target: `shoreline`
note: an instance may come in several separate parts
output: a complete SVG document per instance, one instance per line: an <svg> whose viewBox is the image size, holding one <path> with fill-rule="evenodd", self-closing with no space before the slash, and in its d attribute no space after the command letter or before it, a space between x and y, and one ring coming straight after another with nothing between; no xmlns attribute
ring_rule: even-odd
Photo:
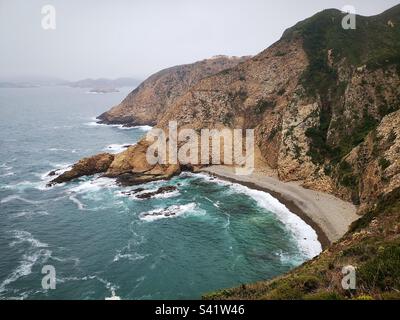
<svg viewBox="0 0 400 320"><path fill-rule="evenodd" d="M356 214L356 207L352 204L337 198L329 194L303 188L299 183L293 182L283 182L276 178L260 173L254 173L246 176L236 175L233 171L231 167L221 166L211 166L198 171L203 172L231 182L238 183L250 188L268 193L282 203L293 213L300 217L306 223L314 229L318 236L318 240L321 244L323 251L333 243L341 238L347 231L351 223L360 217Z"/></svg>

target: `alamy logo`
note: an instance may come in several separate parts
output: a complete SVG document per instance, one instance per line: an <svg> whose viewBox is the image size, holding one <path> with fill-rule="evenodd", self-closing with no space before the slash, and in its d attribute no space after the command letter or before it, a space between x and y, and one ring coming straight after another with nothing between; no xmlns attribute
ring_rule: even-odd
<svg viewBox="0 0 400 320"><path fill-rule="evenodd" d="M356 289L356 268L350 265L342 268L342 273L344 276L341 281L342 287L345 290L352 290Z"/></svg>
<svg viewBox="0 0 400 320"><path fill-rule="evenodd" d="M41 25L44 30L55 30L56 28L56 11L54 6L52 5L44 5L41 10L41 14L43 15L41 22Z"/></svg>
<svg viewBox="0 0 400 320"><path fill-rule="evenodd" d="M159 128L155 128L148 132L146 137L147 141L152 142L146 153L146 158L149 164L153 165L158 164L162 164L203 165L216 164L235 165L235 174L242 175L247 175L252 173L254 169L254 129L246 129L245 146L243 142L243 129L229 129L225 128L220 130L214 129L200 129L200 137L197 130L191 129L181 129L178 133L177 121L170 121L168 128L168 137L165 131ZM223 161L221 161L221 155L223 152ZM223 147L220 145L223 140Z"/></svg>
<svg viewBox="0 0 400 320"><path fill-rule="evenodd" d="M356 11L355 7L350 5L347 5L343 7L342 10L343 13L347 13L347 15L343 17L342 22L342 28L346 30L353 29L353 30L356 29Z"/></svg>
<svg viewBox="0 0 400 320"><path fill-rule="evenodd" d="M56 274L55 267L51 265L44 265L41 272L43 274L47 274L42 278L41 285L42 283L42 288L46 290L51 289L56 289Z"/></svg>

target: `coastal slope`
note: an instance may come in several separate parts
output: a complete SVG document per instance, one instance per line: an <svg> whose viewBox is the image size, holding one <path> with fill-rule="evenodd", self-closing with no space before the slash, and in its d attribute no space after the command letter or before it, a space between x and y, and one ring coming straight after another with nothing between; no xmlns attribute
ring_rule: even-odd
<svg viewBox="0 0 400 320"><path fill-rule="evenodd" d="M143 125L155 125L160 117L170 105L174 103L177 99L191 87L204 78L235 66L239 63L244 61L249 57L230 57L221 55L209 59L205 59L191 64L181 65L162 70L154 74L144 81L124 99L121 103L98 117L100 123L109 124L120 124L128 126Z"/></svg>

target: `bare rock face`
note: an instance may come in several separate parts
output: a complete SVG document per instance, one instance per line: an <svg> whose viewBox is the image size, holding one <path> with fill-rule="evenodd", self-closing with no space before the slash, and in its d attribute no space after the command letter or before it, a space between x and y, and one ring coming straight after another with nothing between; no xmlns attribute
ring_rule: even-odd
<svg viewBox="0 0 400 320"><path fill-rule="evenodd" d="M122 185L130 185L141 184L147 182L164 179L168 179L175 175L179 174L181 170L179 164L171 165L149 164L146 158L146 152L149 144L144 138L135 145L130 147L126 150L116 155L113 162L110 165L104 175L104 176L114 178Z"/></svg>
<svg viewBox="0 0 400 320"><path fill-rule="evenodd" d="M63 173L59 176L51 181L48 185L50 186L56 184L70 181L79 177L92 175L97 173L101 173L107 171L114 159L114 155L106 153L102 153L91 157L81 159L79 162L73 165L72 169Z"/></svg>
<svg viewBox="0 0 400 320"><path fill-rule="evenodd" d="M347 156L346 160L351 166L351 175L358 177L358 184L361 206L359 211L364 211L377 202L378 198L390 193L400 186L400 110L385 116L376 130L370 133L365 141Z"/></svg>
<svg viewBox="0 0 400 320"><path fill-rule="evenodd" d="M248 57L236 57L216 56L216 57L204 60L191 64L177 66L163 70L151 76L130 93L121 103L98 117L101 123L112 124L123 124L128 126L143 125L155 125L164 111L192 86L199 82L202 79L235 66L239 63L245 61Z"/></svg>
<svg viewBox="0 0 400 320"><path fill-rule="evenodd" d="M343 15L339 10L326 10L306 20L287 30L279 41L252 58L232 58L220 57L164 70L152 76L131 93L122 103L100 117L105 123L122 123L128 125L150 124L166 130L170 121L177 121L179 128L221 128L255 129L256 149L256 170L271 171L284 181L302 180L304 187L329 192L354 203L369 206L380 195L395 188L399 183L400 177L398 136L398 121L400 105L400 53L397 45L400 16L400 6L395 9L380 16L358 18L365 26L352 34L351 43L346 40L348 35L341 26ZM149 165L146 159L147 141L141 140L138 144L117 155L107 169L105 176L115 177L123 184L134 184L171 177L185 168L179 164L173 165ZM382 22L390 19L395 27Z"/></svg>
<svg viewBox="0 0 400 320"><path fill-rule="evenodd" d="M135 185L157 180L168 179L181 172L181 167L179 164L171 165L149 164L146 158L146 154L148 143L142 139L139 143L116 155L105 153L99 154L92 157L81 159L78 163L74 164L71 170L67 171L51 181L48 186L60 183L67 182L80 177L92 175L98 173L104 173L104 177L116 178L117 182L124 186Z"/></svg>

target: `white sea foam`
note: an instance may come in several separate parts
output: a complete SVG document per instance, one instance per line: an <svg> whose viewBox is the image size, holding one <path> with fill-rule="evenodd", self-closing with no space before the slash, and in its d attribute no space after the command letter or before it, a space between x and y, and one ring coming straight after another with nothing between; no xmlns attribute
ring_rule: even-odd
<svg viewBox="0 0 400 320"><path fill-rule="evenodd" d="M50 214L46 211L42 210L40 211L23 211L15 213L11 216L14 218L18 218L22 217L31 218L34 216L39 216L48 215Z"/></svg>
<svg viewBox="0 0 400 320"><path fill-rule="evenodd" d="M133 145L135 144L130 143L127 143L123 144L111 144L104 148L103 150L115 154L125 151L128 147Z"/></svg>
<svg viewBox="0 0 400 320"><path fill-rule="evenodd" d="M0 292L6 291L6 286L22 277L29 275L32 271L32 267L39 261L44 264L51 256L52 251L45 249L49 245L41 242L33 237L32 234L26 231L16 230L11 231L15 240L9 244L13 247L23 243L28 243L29 247L23 255L17 268L13 270L10 274L0 285Z"/></svg>
<svg viewBox="0 0 400 320"><path fill-rule="evenodd" d="M74 126L72 125L64 125L60 126L53 126L52 129L57 129L55 130L62 129L67 129L74 128Z"/></svg>
<svg viewBox="0 0 400 320"><path fill-rule="evenodd" d="M39 182L25 181L26 180L16 183L12 183L5 185L1 186L2 189L14 190L19 191L23 191L26 189L33 188L37 188L37 187L39 184Z"/></svg>
<svg viewBox="0 0 400 320"><path fill-rule="evenodd" d="M72 277L67 277L57 278L57 283L64 283L70 281L86 281L95 280L100 282L105 285L106 289L110 290L111 297L109 297L113 299L109 299L108 297L105 297L105 299L114 300L120 300L120 297L115 294L116 290L120 288L116 285L96 275L85 275L87 276L80 277L70 276Z"/></svg>
<svg viewBox="0 0 400 320"><path fill-rule="evenodd" d="M65 152L69 151L68 149L58 148L49 148L48 150L53 152L57 152L62 151L60 152Z"/></svg>
<svg viewBox="0 0 400 320"><path fill-rule="evenodd" d="M100 178L95 178L92 180L83 181L76 186L69 189L69 192L72 193L82 194L92 192L96 192L104 188L116 188L117 186L115 180L110 178L102 177L98 177Z"/></svg>
<svg viewBox="0 0 400 320"><path fill-rule="evenodd" d="M0 169L5 170L3 171L8 171L13 169L13 167L8 165L7 163L7 162L0 165Z"/></svg>
<svg viewBox="0 0 400 320"><path fill-rule="evenodd" d="M175 191L161 193L157 194L150 198L163 199L175 197L180 195L180 192L177 190L173 190Z"/></svg>
<svg viewBox="0 0 400 320"><path fill-rule="evenodd" d="M219 201L215 201L215 202L210 199L207 197L205 197L205 199L212 203L214 207L219 208L220 208L220 203Z"/></svg>
<svg viewBox="0 0 400 320"><path fill-rule="evenodd" d="M95 121L92 121L84 123L84 125L92 127L102 126L106 126L106 124L98 123Z"/></svg>
<svg viewBox="0 0 400 320"><path fill-rule="evenodd" d="M116 262L122 259L126 259L132 261L136 261L144 259L147 255L143 255L136 253L124 253L118 252L115 256L113 260L115 262Z"/></svg>
<svg viewBox="0 0 400 320"><path fill-rule="evenodd" d="M85 205L74 196L72 195L68 197L70 198L69 199L76 204L79 210L85 210Z"/></svg>
<svg viewBox="0 0 400 320"><path fill-rule="evenodd" d="M14 237L17 240L15 240L9 244L12 247L22 243L28 243L32 246L30 247L39 248L48 247L48 244L40 242L40 241L34 238L30 232L18 230L13 230L12 233Z"/></svg>
<svg viewBox="0 0 400 320"><path fill-rule="evenodd" d="M131 130L138 129L142 131L148 131L152 129L152 126L145 125L133 126L125 126L122 124L110 124L98 123L98 119L94 118L91 118L92 121L84 123L84 125L91 127L104 127L102 126L110 127L114 127L123 130Z"/></svg>
<svg viewBox="0 0 400 320"><path fill-rule="evenodd" d="M40 201L36 201L27 199L19 196L17 195L11 195L4 198L0 201L0 203L6 203L17 200L18 201L24 202L30 204L36 204L40 203Z"/></svg>
<svg viewBox="0 0 400 320"><path fill-rule="evenodd" d="M143 126L135 126L131 128L138 129L139 129L143 131L149 131L154 127L146 125L141 125ZM124 128L120 128L122 129L126 129L128 127L122 127Z"/></svg>
<svg viewBox="0 0 400 320"><path fill-rule="evenodd" d="M35 173L36 176L40 178L41 182L27 182L29 183L35 188L39 190L48 190L50 187L46 185L52 180L59 176L65 172L72 169L72 165L71 164L61 163L50 163L50 164L54 169L47 171L43 173ZM51 187L55 187L57 186L59 187L64 185L64 183L60 183L62 184L57 184ZM54 172L54 175L48 175L52 172Z"/></svg>
<svg viewBox="0 0 400 320"><path fill-rule="evenodd" d="M13 172L8 172L4 174L1 174L0 177L5 177L15 175L15 173Z"/></svg>
<svg viewBox="0 0 400 320"><path fill-rule="evenodd" d="M158 191L158 187L153 189L146 189L142 191L129 195L124 194L123 191L117 191L117 194L121 196L127 196L136 200L141 201L147 200L148 198L143 198L137 197L139 196L146 193L152 193ZM172 190L174 191L169 191L156 194L155 194L150 197L149 198L152 199L163 199L175 197L179 195L181 195L180 194L179 190Z"/></svg>
<svg viewBox="0 0 400 320"><path fill-rule="evenodd" d="M275 214L278 219L285 225L295 238L299 249L306 258L310 259L318 255L322 250L321 244L318 240L318 236L314 229L303 221L302 219L293 213L283 204L278 200L270 195L269 193L252 189L237 183L233 183L212 177L206 174L197 174L187 173L187 175L200 177L210 182L217 183L221 185L229 186L233 192L245 194L255 200L259 206Z"/></svg>
<svg viewBox="0 0 400 320"><path fill-rule="evenodd" d="M51 259L59 262L64 262L73 261L75 267L79 265L80 263L80 259L77 257L71 257L63 258L51 256Z"/></svg>
<svg viewBox="0 0 400 320"><path fill-rule="evenodd" d="M11 272L11 273L0 285L0 292L6 291L6 286L16 281L20 278L28 275L32 273L32 268L36 263L38 261L45 263L51 255L51 251L44 249L39 250L32 253L24 254L17 268Z"/></svg>
<svg viewBox="0 0 400 320"><path fill-rule="evenodd" d="M70 200L76 204L79 210L87 210L94 211L99 208L95 208L87 209L85 204L80 201L77 197L77 195L84 195L84 198L88 198L89 194L91 199L95 198L95 200L102 199L98 197L98 191L99 191L105 188L116 188L117 186L115 180L110 178L102 177L96 178L96 176L93 180L89 180L81 182L76 186L70 188L67 192Z"/></svg>
<svg viewBox="0 0 400 320"><path fill-rule="evenodd" d="M184 215L184 214L193 213L199 213L203 214L205 212L198 210L196 210L196 203L188 203L190 204L180 205L174 205L164 208L156 209L145 212L139 213L139 217L141 220L149 222L161 219L169 218L173 218Z"/></svg>

